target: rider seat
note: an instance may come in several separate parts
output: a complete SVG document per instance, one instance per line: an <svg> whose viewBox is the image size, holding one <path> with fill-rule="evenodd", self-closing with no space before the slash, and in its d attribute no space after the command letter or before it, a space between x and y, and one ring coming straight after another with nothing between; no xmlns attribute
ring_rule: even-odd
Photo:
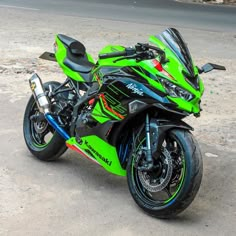
<svg viewBox="0 0 236 236"><path fill-rule="evenodd" d="M86 54L86 49L84 45L80 42L76 40L65 35L59 34L58 33L58 37L63 44L64 44L67 49L67 56L64 61L64 64L72 70L77 72L84 73L89 73L92 69L94 66L94 64L89 61Z"/></svg>

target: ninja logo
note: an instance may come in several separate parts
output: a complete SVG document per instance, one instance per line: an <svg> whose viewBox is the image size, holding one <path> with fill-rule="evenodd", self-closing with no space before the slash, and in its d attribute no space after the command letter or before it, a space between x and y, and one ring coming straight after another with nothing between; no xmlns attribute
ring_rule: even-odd
<svg viewBox="0 0 236 236"><path fill-rule="evenodd" d="M138 88L136 84L132 83L127 84L126 87L131 90L132 90L132 93L137 94L141 96L144 96L144 94L142 90Z"/></svg>

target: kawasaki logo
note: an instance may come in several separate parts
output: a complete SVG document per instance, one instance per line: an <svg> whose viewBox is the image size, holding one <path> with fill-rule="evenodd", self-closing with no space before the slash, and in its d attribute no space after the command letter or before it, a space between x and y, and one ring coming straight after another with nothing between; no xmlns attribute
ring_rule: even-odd
<svg viewBox="0 0 236 236"><path fill-rule="evenodd" d="M104 157L97 151L87 142L89 141L85 141L85 144L92 152L93 153L100 159L104 162L109 166L111 166L112 162L113 161L110 161L106 158Z"/></svg>

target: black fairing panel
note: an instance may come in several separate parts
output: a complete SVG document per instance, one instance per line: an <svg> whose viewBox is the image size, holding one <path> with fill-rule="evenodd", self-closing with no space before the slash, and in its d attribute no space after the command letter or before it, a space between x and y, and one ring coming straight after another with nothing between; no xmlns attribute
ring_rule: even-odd
<svg viewBox="0 0 236 236"><path fill-rule="evenodd" d="M100 94L104 94L106 100L109 107L112 107L112 109L120 114L125 117L129 114L128 106L131 101L137 100L142 102L148 105L158 102L163 103L169 103L169 102L163 93L159 93L158 91L152 91L150 85L146 83L144 79L129 69L129 71L126 67L120 68L104 67L100 69L99 74L100 78L103 80L103 84L99 92Z"/></svg>
<svg viewBox="0 0 236 236"><path fill-rule="evenodd" d="M177 29L173 28L169 28L159 35L155 36L158 38L168 47L171 49L180 60L185 67L187 72L189 73L189 76L194 77L194 69L192 59L189 50L180 33Z"/></svg>
<svg viewBox="0 0 236 236"><path fill-rule="evenodd" d="M138 120L145 110L154 108L170 112L176 109L176 105L172 103L167 99L165 94L157 90L155 92L150 85L131 68L121 67L100 67L94 74L98 81L102 81L101 86L98 91L92 106L92 109L81 115L81 119L79 118L76 125L77 129L76 134L77 139L89 135L96 135L102 139L116 146L116 142L123 127L132 120ZM91 122L86 123L82 122L87 119L91 118L91 113L93 113L93 118L95 117L107 119L104 123L100 123L95 119ZM134 102L140 105L130 113L130 104Z"/></svg>

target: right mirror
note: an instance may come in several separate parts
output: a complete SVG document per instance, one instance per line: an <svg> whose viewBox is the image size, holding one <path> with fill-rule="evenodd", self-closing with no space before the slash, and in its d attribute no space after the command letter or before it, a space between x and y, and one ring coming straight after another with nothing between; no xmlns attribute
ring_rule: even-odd
<svg viewBox="0 0 236 236"><path fill-rule="evenodd" d="M200 70L200 73L205 72L203 73L207 73L213 70L213 69L220 70L225 70L227 69L223 66L211 63L208 63L203 66L202 67Z"/></svg>

